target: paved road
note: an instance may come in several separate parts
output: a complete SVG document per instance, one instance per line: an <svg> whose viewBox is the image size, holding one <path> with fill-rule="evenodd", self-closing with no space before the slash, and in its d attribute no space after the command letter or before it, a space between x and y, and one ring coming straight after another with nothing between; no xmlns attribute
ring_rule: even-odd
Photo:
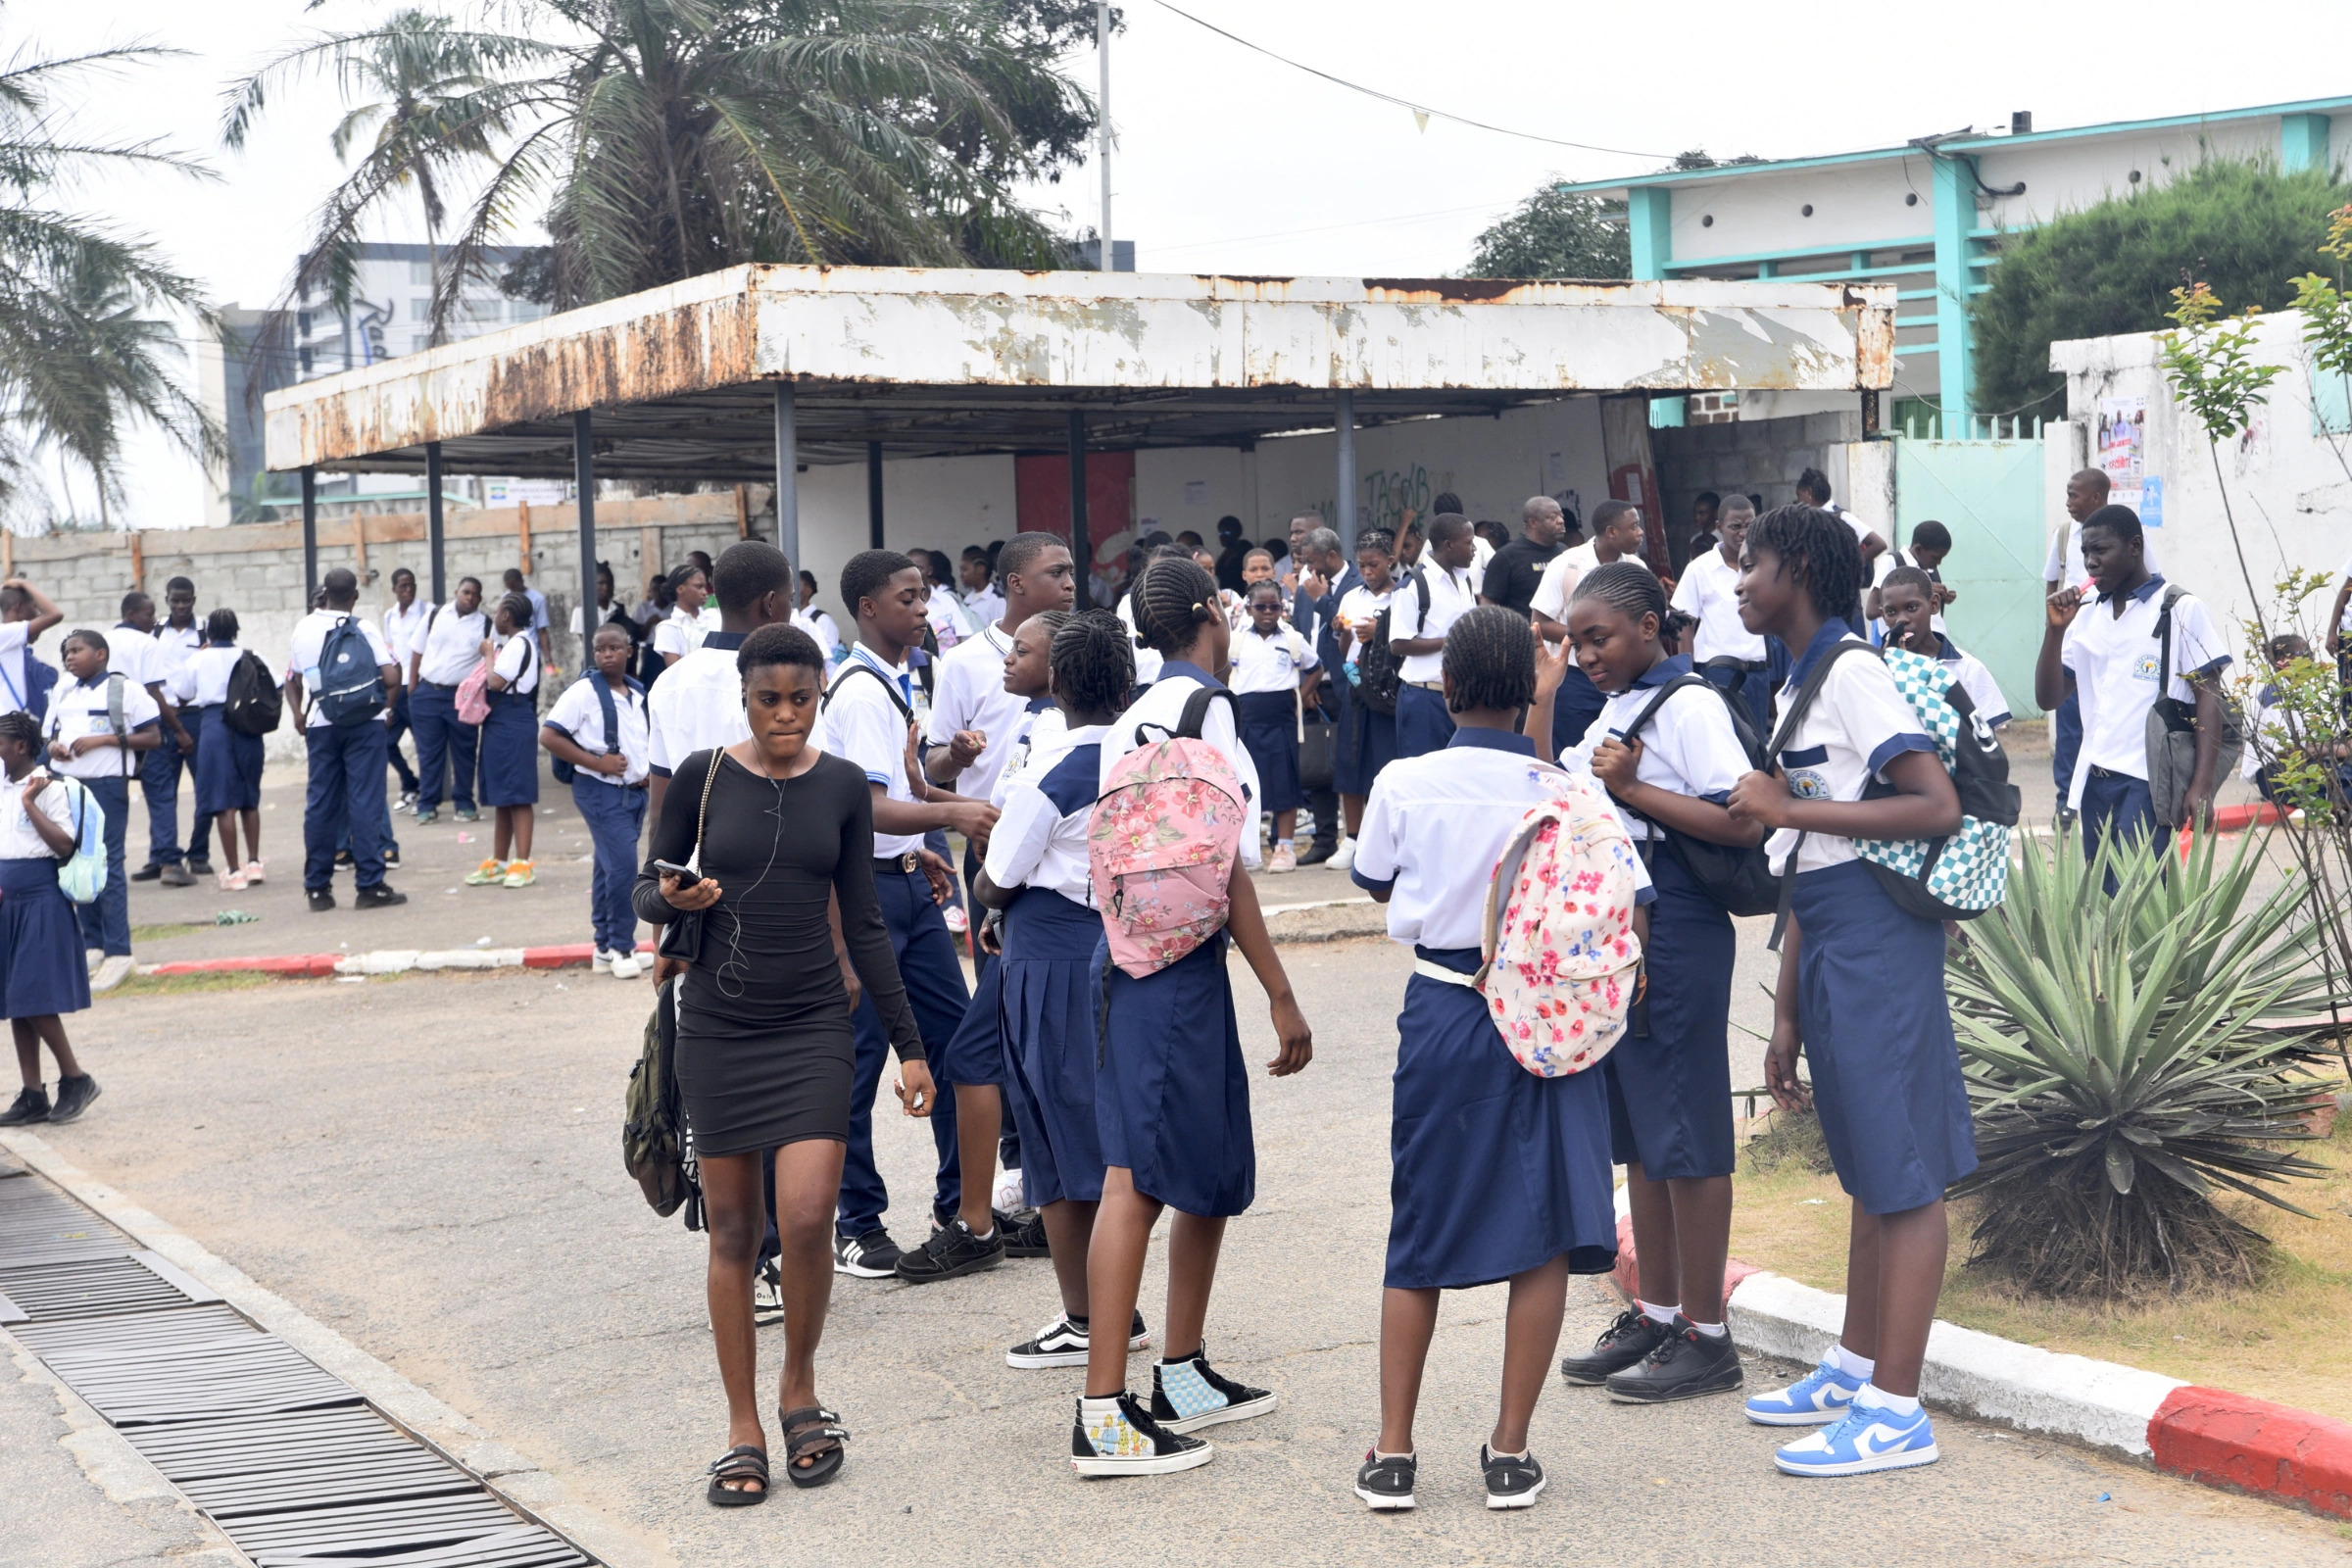
<svg viewBox="0 0 2352 1568"><path fill-rule="evenodd" d="M63 1155L175 1224L563 1478L568 1490L696 1566L827 1560L878 1563L1816 1563L1831 1553L1899 1564L2318 1563L2345 1555L2336 1526L1952 1417L1938 1422L1946 1460L1927 1471L1840 1485L1790 1481L1769 1469L1773 1435L1743 1423L1730 1400L1635 1410L1554 1385L1538 1413L1535 1441L1554 1487L1527 1515L1484 1512L1474 1459L1491 1415L1503 1293L1490 1289L1447 1298L1421 1427L1425 1503L1414 1516L1370 1518L1348 1490L1374 1426L1378 1290L1387 1217L1387 1084L1403 964L1385 943L1288 949L1320 1050L1307 1074L1256 1086L1261 1201L1232 1228L1210 1335L1219 1362L1283 1394L1283 1409L1223 1438L1215 1464L1168 1482L1079 1483L1063 1464L1074 1375L1008 1371L1001 1348L1052 1315L1054 1295L1042 1259L927 1290L844 1280L823 1358L823 1391L858 1434L842 1483L747 1512L717 1513L701 1501L701 1468L722 1444L696 1238L650 1215L617 1166L615 1109L641 1019L638 999L553 974L450 975L105 1001L79 1031L108 1095L86 1120L46 1134ZM0 1517L14 1517L29 1484L50 1507L110 1507L88 1487L60 1497L47 1408L15 1388L0 1402L0 1452L41 1446L39 1466L0 1465ZM929 1139L913 1125L884 1117L882 1153L903 1239L913 1240ZM1614 1306L1598 1281L1576 1287L1570 1334L1589 1337ZM1236 969L1247 1049L1260 1060L1271 1045L1246 970ZM103 1559L69 1549L38 1555L45 1564ZM1156 1325L1157 1262L1145 1298Z"/></svg>

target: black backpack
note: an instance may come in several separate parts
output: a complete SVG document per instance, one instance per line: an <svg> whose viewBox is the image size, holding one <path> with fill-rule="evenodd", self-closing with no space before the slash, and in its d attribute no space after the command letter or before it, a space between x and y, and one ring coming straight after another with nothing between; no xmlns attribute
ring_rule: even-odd
<svg viewBox="0 0 2352 1568"><path fill-rule="evenodd" d="M685 1226L690 1230L703 1229L702 1196L675 1069L676 1010L681 978L672 978L658 991L656 1006L644 1029L639 1060L632 1066L625 1093L622 1137L624 1166L658 1215L665 1217L686 1206Z"/></svg>
<svg viewBox="0 0 2352 1568"><path fill-rule="evenodd" d="M583 678L593 681L595 692L599 699L604 724L605 740L604 755L612 755L620 752L617 721L617 705L610 686L601 673L593 670ZM568 786L578 775L579 770L574 763L550 754L550 773L555 782ZM642 701L642 688L632 679L627 684L632 697Z"/></svg>
<svg viewBox="0 0 2352 1568"><path fill-rule="evenodd" d="M1782 890L1761 845L1749 848L1717 844L1692 837L1645 817L1663 836L1669 852L1705 892L1734 915L1761 915L1778 909ZM1752 769L1770 773L1771 767L1764 741L1755 732L1749 712L1720 686L1700 675L1690 672L1665 685L1627 726L1622 738L1631 744L1676 692L1694 685L1707 688L1722 703Z"/></svg>
<svg viewBox="0 0 2352 1568"><path fill-rule="evenodd" d="M1359 681L1353 694L1372 711L1395 715L1401 685L1401 660L1391 647L1393 604L1383 608L1357 660ZM1430 592L1423 569L1416 567L1409 578L1417 594L1420 615L1425 619L1431 603Z"/></svg>
<svg viewBox="0 0 2352 1568"><path fill-rule="evenodd" d="M349 726L374 719L383 712L388 703L382 673L362 622L355 615L345 614L322 638L318 666L319 682L315 704L332 726Z"/></svg>
<svg viewBox="0 0 2352 1568"><path fill-rule="evenodd" d="M257 653L244 651L230 671L220 720L235 733L259 737L276 732L283 717L283 691Z"/></svg>

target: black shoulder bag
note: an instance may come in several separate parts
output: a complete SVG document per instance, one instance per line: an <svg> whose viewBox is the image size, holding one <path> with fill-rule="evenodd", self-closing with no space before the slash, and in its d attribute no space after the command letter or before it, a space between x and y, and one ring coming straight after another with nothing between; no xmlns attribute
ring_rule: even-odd
<svg viewBox="0 0 2352 1568"><path fill-rule="evenodd" d="M699 958L706 910L679 910L662 927L657 945L657 956L691 965ZM723 753L715 748L706 754L709 759L705 784L700 803L694 848L686 863L700 872L700 852L705 832L710 795L721 765Z"/></svg>

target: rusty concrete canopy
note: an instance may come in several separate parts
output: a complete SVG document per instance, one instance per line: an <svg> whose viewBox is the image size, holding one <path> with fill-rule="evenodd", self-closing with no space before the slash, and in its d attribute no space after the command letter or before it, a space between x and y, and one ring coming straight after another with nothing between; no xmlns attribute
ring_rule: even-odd
<svg viewBox="0 0 2352 1568"><path fill-rule="evenodd" d="M1091 439L1102 446L1215 446L1330 424L1334 392L1353 390L1359 425L1440 415L1491 414L1574 393L1741 389L1859 391L1892 384L1894 291L1881 286L1694 280L1606 282L1291 277L745 266L272 393L265 400L270 467L420 471L425 442L439 440L450 472L568 475L573 412L595 409L599 474L613 477L754 480L773 475L772 382L793 380L803 461L850 461L877 440L892 458L1057 448L1072 410L1087 413Z"/></svg>

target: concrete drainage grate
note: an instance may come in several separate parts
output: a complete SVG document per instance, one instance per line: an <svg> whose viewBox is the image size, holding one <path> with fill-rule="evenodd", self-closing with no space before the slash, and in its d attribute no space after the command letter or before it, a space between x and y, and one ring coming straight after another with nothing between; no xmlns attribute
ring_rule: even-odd
<svg viewBox="0 0 2352 1568"><path fill-rule="evenodd" d="M36 1179L0 1180L0 1324L136 1446L260 1568L580 1568L594 1561L570 1543L515 1513L466 1471L385 1420L353 1389L253 1323L158 1254L141 1250L82 1205Z"/></svg>

